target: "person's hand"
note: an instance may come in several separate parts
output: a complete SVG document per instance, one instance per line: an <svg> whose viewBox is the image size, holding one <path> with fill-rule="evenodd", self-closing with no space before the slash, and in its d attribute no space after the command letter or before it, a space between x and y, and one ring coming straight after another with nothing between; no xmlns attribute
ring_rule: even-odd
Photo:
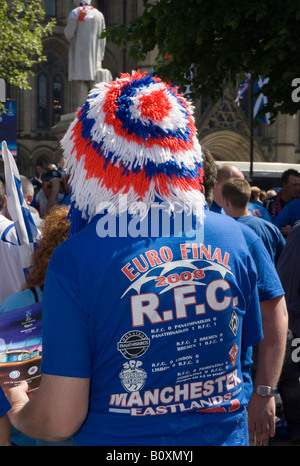
<svg viewBox="0 0 300 466"><path fill-rule="evenodd" d="M52 191L55 191L53 192L58 193L60 189L61 183L61 178L55 177L51 179Z"/></svg>
<svg viewBox="0 0 300 466"><path fill-rule="evenodd" d="M276 406L274 397L263 397L255 393L252 393L248 406L248 422L249 444L259 446L268 446L270 437L275 436L275 418Z"/></svg>
<svg viewBox="0 0 300 466"><path fill-rule="evenodd" d="M8 413L9 418L12 423L13 423L13 419L16 414L30 401L30 399L27 393L29 388L27 382L23 381L19 384L19 385L12 388L7 392L7 398L11 405L11 408Z"/></svg>
<svg viewBox="0 0 300 466"><path fill-rule="evenodd" d="M283 227L280 229L280 233L281 232L283 236L287 236L291 230L291 225L287 225Z"/></svg>

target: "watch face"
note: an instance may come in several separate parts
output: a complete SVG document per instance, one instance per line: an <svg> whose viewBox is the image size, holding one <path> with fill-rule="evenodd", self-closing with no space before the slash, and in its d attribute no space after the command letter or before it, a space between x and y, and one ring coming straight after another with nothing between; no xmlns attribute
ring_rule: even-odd
<svg viewBox="0 0 300 466"><path fill-rule="evenodd" d="M267 396L269 393L269 389L266 387L260 387L260 393L265 396Z"/></svg>
<svg viewBox="0 0 300 466"><path fill-rule="evenodd" d="M257 386L255 392L262 396L271 396L275 394L275 392L271 387L265 386Z"/></svg>

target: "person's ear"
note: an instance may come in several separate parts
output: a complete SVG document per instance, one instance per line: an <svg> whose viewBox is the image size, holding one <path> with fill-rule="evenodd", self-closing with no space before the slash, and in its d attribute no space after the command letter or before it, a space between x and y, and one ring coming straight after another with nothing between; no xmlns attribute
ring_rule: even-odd
<svg viewBox="0 0 300 466"><path fill-rule="evenodd" d="M27 199L25 199L27 204L30 205L32 203L34 196L30 194L25 198Z"/></svg>
<svg viewBox="0 0 300 466"><path fill-rule="evenodd" d="M226 198L222 196L222 205L225 207L229 207L229 200Z"/></svg>

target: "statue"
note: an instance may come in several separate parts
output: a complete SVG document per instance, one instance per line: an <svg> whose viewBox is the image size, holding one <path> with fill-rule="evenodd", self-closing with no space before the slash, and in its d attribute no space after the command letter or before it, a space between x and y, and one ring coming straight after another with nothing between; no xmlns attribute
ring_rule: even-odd
<svg viewBox="0 0 300 466"><path fill-rule="evenodd" d="M94 85L96 81L111 81L111 75L109 71L102 69L102 62L105 50L106 39L98 39L105 28L105 22L103 14L91 5L91 0L82 1L76 0L74 2L76 7L70 12L64 32L66 38L70 41L68 74L69 80L75 80L79 81L79 97L78 106L80 107L86 99L88 93Z"/></svg>

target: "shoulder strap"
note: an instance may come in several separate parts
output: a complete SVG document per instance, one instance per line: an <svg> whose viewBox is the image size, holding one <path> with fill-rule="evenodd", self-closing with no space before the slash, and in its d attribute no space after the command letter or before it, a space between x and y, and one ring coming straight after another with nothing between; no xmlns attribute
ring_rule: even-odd
<svg viewBox="0 0 300 466"><path fill-rule="evenodd" d="M36 287L31 287L30 289L34 295L35 299L36 304L38 301L39 301L37 292L35 288Z"/></svg>

